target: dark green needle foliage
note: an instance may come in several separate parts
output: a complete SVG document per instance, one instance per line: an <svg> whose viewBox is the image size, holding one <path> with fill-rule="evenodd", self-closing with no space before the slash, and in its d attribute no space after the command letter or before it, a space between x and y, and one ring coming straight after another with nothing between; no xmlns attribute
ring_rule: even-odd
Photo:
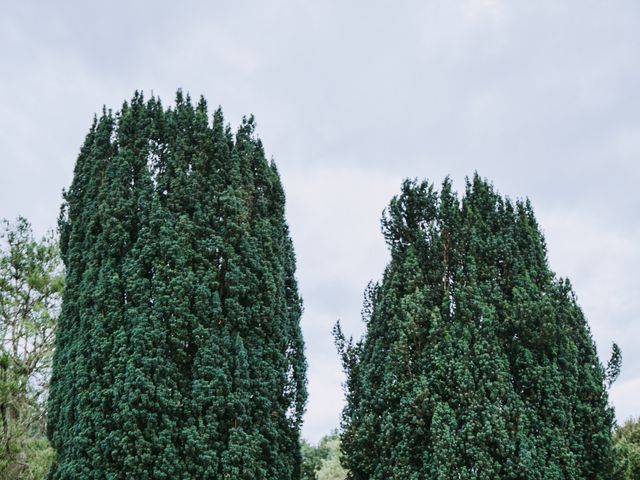
<svg viewBox="0 0 640 480"><path fill-rule="evenodd" d="M367 329L365 337L355 344L345 339L337 325L336 336L347 374L347 404L343 413L343 453L352 480L477 479L611 479L612 467L611 429L614 415L608 404L603 366L599 363L591 334L568 281L555 277L548 266L544 239L528 201L511 202L498 194L489 183L476 175L467 183L464 197L459 200L447 178L438 193L430 184L405 181L400 195L392 199L381 224L392 255L381 282L368 288L364 311Z"/></svg>
<svg viewBox="0 0 640 480"><path fill-rule="evenodd" d="M61 249L67 275L51 382L48 434L58 455L49 479L298 479L300 474L299 430L306 397L305 363L300 327L301 304L295 278L295 258L284 215L284 194L274 163L267 161L251 117L233 135L218 109L210 119L204 99L195 105L178 91L175 106L166 110L155 97L147 101L138 93L115 114L107 110L95 120L82 147L60 219Z"/></svg>

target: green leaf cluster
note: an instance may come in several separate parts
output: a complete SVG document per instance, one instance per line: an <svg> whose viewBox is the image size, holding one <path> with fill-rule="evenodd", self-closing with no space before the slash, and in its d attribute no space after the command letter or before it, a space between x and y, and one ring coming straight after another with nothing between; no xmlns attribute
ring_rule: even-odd
<svg viewBox="0 0 640 480"><path fill-rule="evenodd" d="M603 366L599 363L591 333L568 280L557 278L548 267L545 242L529 201L513 202L497 193L490 183L476 175L467 182L463 198L458 198L447 178L438 193L429 182L404 181L400 195L392 200L383 217L382 228L392 256L380 283L368 287L363 311L367 329L362 341L346 340L337 324L335 334L347 375L347 403L343 413L342 449L350 480L484 479L611 479L613 461L611 439L613 413L608 404ZM614 378L619 370L619 355L614 355L609 378Z"/></svg>
<svg viewBox="0 0 640 480"><path fill-rule="evenodd" d="M613 478L617 480L637 480L640 476L640 419L629 419L623 425L616 428L613 434L615 458L615 474Z"/></svg>
<svg viewBox="0 0 640 480"><path fill-rule="evenodd" d="M302 471L301 480L345 480L347 473L341 464L340 457L341 457L340 440L338 433L335 431L321 438L317 445L311 445L305 440L301 440L302 462Z"/></svg>
<svg viewBox="0 0 640 480"><path fill-rule="evenodd" d="M295 278L295 258L284 215L285 198L275 165L267 160L252 117L245 119L234 134L225 123L219 108L211 121L204 98L195 104L179 90L173 107L165 109L157 98L146 100L138 93L115 114L106 110L94 121L82 147L60 217L61 252L66 269L66 285L58 331L50 393L48 435L58 455L49 479L295 479L300 472L299 432L306 398L305 360L299 322L302 308Z"/></svg>

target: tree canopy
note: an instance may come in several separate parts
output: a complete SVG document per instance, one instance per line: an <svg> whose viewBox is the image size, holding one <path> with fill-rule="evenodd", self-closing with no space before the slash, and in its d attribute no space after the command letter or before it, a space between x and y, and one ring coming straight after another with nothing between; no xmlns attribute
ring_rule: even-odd
<svg viewBox="0 0 640 480"><path fill-rule="evenodd" d="M285 197L274 162L267 160L252 117L245 119L234 135L217 109L211 122L204 98L195 104L179 90L174 107L165 109L156 97L146 101L139 92L116 113L106 110L94 120L77 159L72 185L66 193L60 221L61 251L66 270L66 284L58 330L50 394L49 437L58 454L49 479L231 479L298 478L300 468L299 434L306 397L305 361L299 324L302 308L295 277L295 258L284 215Z"/></svg>
<svg viewBox="0 0 640 480"><path fill-rule="evenodd" d="M400 194L392 199L383 217L382 228L392 256L380 283L370 285L365 295L364 314L367 329L362 341L348 341L336 325L336 340L347 374L342 446L351 480L420 479L610 479L612 474L611 432L613 417L605 386L605 369L599 362L591 333L568 280L556 277L548 266L545 242L529 200L513 202L501 196L489 182L476 175L466 183L464 197L458 198L447 178L438 193L430 183L405 180ZM619 357L610 367L612 378L619 372Z"/></svg>

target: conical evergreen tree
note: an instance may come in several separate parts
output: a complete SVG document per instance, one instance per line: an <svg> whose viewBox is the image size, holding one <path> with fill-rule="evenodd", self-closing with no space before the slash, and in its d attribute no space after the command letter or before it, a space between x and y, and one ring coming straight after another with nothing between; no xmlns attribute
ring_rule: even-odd
<svg viewBox="0 0 640 480"><path fill-rule="evenodd" d="M611 428L614 416L608 405L603 368L597 358L592 337L568 281L556 278L547 265L545 242L528 201L514 203L501 197L488 182L476 175L467 183L464 197L459 201L447 178L438 194L430 184L405 181L400 195L392 200L383 218L383 231L392 254L381 283L371 286L366 293L364 315L367 328L365 337L355 344L346 341L338 325L335 334L347 375L347 402L343 415L342 446L350 477L357 480L408 479L611 479Z"/></svg>
<svg viewBox="0 0 640 480"><path fill-rule="evenodd" d="M68 280L59 327L50 394L49 436L58 454L49 479L296 479L300 476L299 432L306 396L304 347L299 324L301 309L295 278L295 259L284 216L284 196L276 169L266 158L252 119L246 120L234 136L225 125L220 109L210 124L205 100L195 105L179 91L173 108L165 109L155 97L146 102L139 93L115 115L106 112L94 122L77 162L73 183L66 195L60 222L62 251Z"/></svg>

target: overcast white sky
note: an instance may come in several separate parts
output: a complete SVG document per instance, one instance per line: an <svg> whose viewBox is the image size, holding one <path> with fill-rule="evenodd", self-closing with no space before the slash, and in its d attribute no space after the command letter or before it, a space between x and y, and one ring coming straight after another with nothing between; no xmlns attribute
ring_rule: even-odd
<svg viewBox="0 0 640 480"><path fill-rule="evenodd" d="M369 280L379 278L389 256L379 230L380 213L405 177L426 177L438 183L450 173L459 190L475 170L492 181L504 195L531 198L547 238L551 267L560 275L570 277L590 323L602 360L608 359L611 341L617 341L623 350L623 372L610 394L620 420L640 413L640 291L640 226L638 222L640 166L640 1L550 0L287 1L181 2L157 1L8 1L0 5L0 217L27 216L39 233L55 226L63 187L70 185L75 158L94 114L105 105L116 108L137 89L156 93L168 104L179 86L196 97L203 93L213 108L220 104L234 127L246 113L254 113L268 154L276 159L287 193L287 212L298 257L298 275L306 309L302 324L307 344L310 399L303 434L314 442L340 422L342 374L329 331L339 317L348 333L359 335L362 292Z"/></svg>

